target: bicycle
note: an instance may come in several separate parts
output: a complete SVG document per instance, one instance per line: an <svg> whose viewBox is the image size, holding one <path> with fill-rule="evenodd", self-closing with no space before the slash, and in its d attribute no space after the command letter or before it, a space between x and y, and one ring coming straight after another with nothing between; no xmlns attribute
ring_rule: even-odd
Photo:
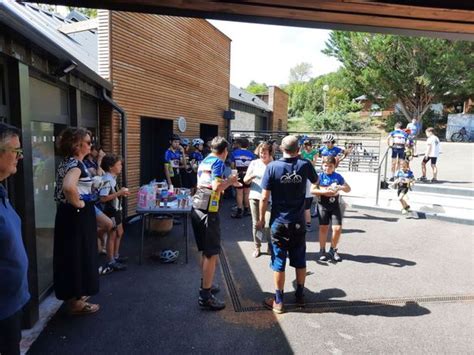
<svg viewBox="0 0 474 355"><path fill-rule="evenodd" d="M459 131L452 134L451 137L451 141L456 142L469 142L470 140L470 136L467 131L465 127L462 127Z"/></svg>

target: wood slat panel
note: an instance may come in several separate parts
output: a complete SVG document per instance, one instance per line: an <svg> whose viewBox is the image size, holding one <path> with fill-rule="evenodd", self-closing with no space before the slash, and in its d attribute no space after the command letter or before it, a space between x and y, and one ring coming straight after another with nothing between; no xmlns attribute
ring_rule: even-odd
<svg viewBox="0 0 474 355"><path fill-rule="evenodd" d="M183 115L187 120L187 130L182 136L193 138L199 136L200 123L217 124L221 135L225 130L225 122L222 116L229 103L230 57L230 39L215 28L205 20L121 12L110 12L110 76L114 86L113 98L127 113L127 151L126 162L128 174L127 181L132 194L128 201L130 214L135 210L136 198L140 177L140 117L153 117L173 120L174 131L177 132L176 119ZM114 116L110 125L113 132L113 151L120 151L119 117Z"/></svg>

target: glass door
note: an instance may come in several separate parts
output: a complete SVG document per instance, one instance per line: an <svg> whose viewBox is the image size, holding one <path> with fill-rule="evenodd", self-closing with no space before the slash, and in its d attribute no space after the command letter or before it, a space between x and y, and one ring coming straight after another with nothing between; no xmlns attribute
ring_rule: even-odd
<svg viewBox="0 0 474 355"><path fill-rule="evenodd" d="M39 295L43 294L53 284L53 240L56 205L54 199L55 177L56 169L58 162L55 147L56 138L61 130L66 126L51 123L31 121L32 140L34 203L35 211L36 239L38 279Z"/></svg>

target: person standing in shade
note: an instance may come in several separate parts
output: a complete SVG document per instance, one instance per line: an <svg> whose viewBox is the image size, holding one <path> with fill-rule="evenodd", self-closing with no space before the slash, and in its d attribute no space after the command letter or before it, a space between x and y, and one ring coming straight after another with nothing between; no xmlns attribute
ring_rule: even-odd
<svg viewBox="0 0 474 355"><path fill-rule="evenodd" d="M296 301L299 306L303 307L305 303L304 298L304 287L306 275L306 234L304 213L306 185L307 179L313 184L317 184L317 175L311 163L307 160L299 158L298 139L294 136L287 136L282 140L281 147L283 158L270 163L267 167L261 183L262 193L260 204L260 220L257 225L257 229L262 229L265 224L265 214L271 196L272 203L270 223L272 246L271 266L274 272L275 296L264 299L264 306L278 314L284 312L284 299L285 269L287 256L289 256L291 266L295 268L297 289L295 295Z"/></svg>
<svg viewBox="0 0 474 355"><path fill-rule="evenodd" d="M220 234L219 204L221 195L225 189L232 185L238 184L238 180L237 175L231 175L226 181L224 178L224 162L228 154L228 148L229 144L225 138L217 136L210 143L211 152L201 163L198 168L197 178L198 176L197 190L193 198L193 208L191 214L192 225L198 249L202 253L201 264L202 275L198 301L199 306L203 309L212 310L221 310L225 308L225 303L217 299L214 295L219 291L218 287L212 286L218 256L221 249Z"/></svg>
<svg viewBox="0 0 474 355"><path fill-rule="evenodd" d="M252 255L256 258L261 255L261 244L264 238L268 243L268 253L271 254L270 233L269 226L266 226L261 233L261 237L259 238L259 232L256 227L257 224L260 219L259 214L259 207L261 196L261 182L267 166L273 159L272 156L272 145L267 142L262 142L256 147L255 154L260 158L258 159L252 160L243 179L244 183L250 185L250 192L249 196L250 208L252 216L252 232L255 245L255 249ZM269 222L270 218L270 211L269 208L266 212L267 216L265 221Z"/></svg>
<svg viewBox="0 0 474 355"><path fill-rule="evenodd" d="M231 218L242 218L242 216L247 216L251 214L250 209L249 200L250 186L244 182L244 177L251 161L255 159L255 155L250 151L248 150L249 142L247 138L240 138L236 140L236 149L231 154L231 165L232 169L237 169L239 179L239 183L241 183L241 187L236 187L236 196L237 210L231 214Z"/></svg>
<svg viewBox="0 0 474 355"><path fill-rule="evenodd" d="M182 187L182 179L180 173L180 168L184 167L185 163L184 158L184 150L180 143L180 137L174 133L170 138L170 147L166 150L164 160L164 170L168 186L178 187Z"/></svg>
<svg viewBox="0 0 474 355"><path fill-rule="evenodd" d="M97 251L96 234L97 229L94 197L91 192L93 181L83 162L84 157L90 153L91 141L91 133L83 128L67 128L61 132L58 144L59 153L65 158L60 162L57 171L56 178L55 199L57 203L57 211L55 221L53 258L53 273L55 294L58 299L66 301L70 315L79 315L95 313L100 309L99 305L86 302L87 297L99 293L98 255Z"/></svg>
<svg viewBox="0 0 474 355"><path fill-rule="evenodd" d="M22 309L30 298L27 278L28 260L23 243L21 231L21 220L9 201L7 193L1 182L16 173L19 160L23 158L19 137L21 132L16 128L4 123L0 123L0 355L20 355L20 350Z"/></svg>
<svg viewBox="0 0 474 355"><path fill-rule="evenodd" d="M434 133L434 128L430 127L426 129L425 133L427 137L427 141L426 142L427 146L426 151L424 157L422 161L422 176L418 179L423 182L427 181L426 174L426 164L431 161L431 165L433 176L431 182L434 183L438 182L437 177L438 170L436 165L440 152L440 141L438 137Z"/></svg>

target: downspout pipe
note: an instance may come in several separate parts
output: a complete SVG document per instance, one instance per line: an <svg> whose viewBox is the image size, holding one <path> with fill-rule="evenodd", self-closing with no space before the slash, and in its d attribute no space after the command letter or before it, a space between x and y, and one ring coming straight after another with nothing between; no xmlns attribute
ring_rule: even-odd
<svg viewBox="0 0 474 355"><path fill-rule="evenodd" d="M121 118L121 154L123 159L126 159L127 135L127 115L124 109L119 106L112 98L108 96L106 88L102 88L102 93L103 99L107 102L120 114ZM124 165L123 163L122 178L122 185L127 187L127 163L126 160ZM122 210L123 214L123 219L124 221L128 214L128 205L125 203Z"/></svg>

